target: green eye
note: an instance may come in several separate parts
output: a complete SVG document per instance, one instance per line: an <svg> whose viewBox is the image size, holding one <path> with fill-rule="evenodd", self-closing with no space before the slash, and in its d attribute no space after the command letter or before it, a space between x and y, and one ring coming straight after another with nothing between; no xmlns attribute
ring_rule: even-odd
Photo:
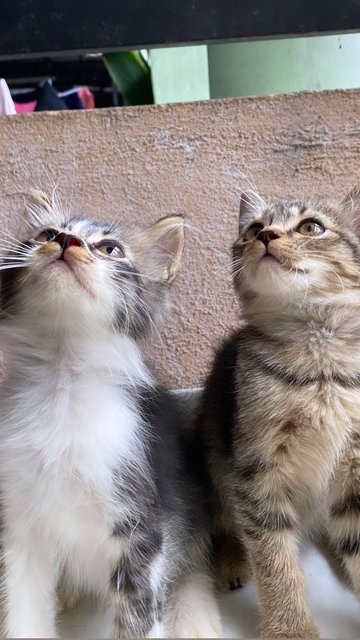
<svg viewBox="0 0 360 640"><path fill-rule="evenodd" d="M307 220L301 223L301 224L298 228L298 232L303 235L306 236L317 236L321 235L325 232L325 228L318 222L314 220Z"/></svg>
<svg viewBox="0 0 360 640"><path fill-rule="evenodd" d="M119 244L113 241L105 241L100 243L96 246L96 250L108 257L120 259L118 258L124 258L125 256L124 250L122 248Z"/></svg>
<svg viewBox="0 0 360 640"><path fill-rule="evenodd" d="M54 239L59 232L55 229L46 229L44 230L35 237L35 241L38 242L43 243L48 242Z"/></svg>
<svg viewBox="0 0 360 640"><path fill-rule="evenodd" d="M253 223L248 229L245 235L245 241L250 241L256 238L258 234L263 228L263 224L261 223Z"/></svg>

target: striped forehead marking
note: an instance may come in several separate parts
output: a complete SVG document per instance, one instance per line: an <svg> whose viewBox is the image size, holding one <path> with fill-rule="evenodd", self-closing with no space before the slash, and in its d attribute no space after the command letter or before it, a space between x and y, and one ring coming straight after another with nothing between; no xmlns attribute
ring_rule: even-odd
<svg viewBox="0 0 360 640"><path fill-rule="evenodd" d="M117 226L91 220L78 218L74 218L60 226L64 229L64 230L80 236L88 240L95 242L104 238L105 237L114 237L118 239L121 235L121 229Z"/></svg>

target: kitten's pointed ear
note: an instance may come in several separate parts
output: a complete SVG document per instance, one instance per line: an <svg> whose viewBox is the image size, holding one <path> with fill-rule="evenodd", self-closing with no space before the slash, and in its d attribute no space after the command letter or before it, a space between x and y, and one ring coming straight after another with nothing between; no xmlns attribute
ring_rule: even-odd
<svg viewBox="0 0 360 640"><path fill-rule="evenodd" d="M242 231L242 229L250 224L261 212L264 206L264 202L260 195L255 192L256 191L249 190L242 192L240 201L239 220L239 230Z"/></svg>
<svg viewBox="0 0 360 640"><path fill-rule="evenodd" d="M52 199L45 192L38 190L31 190L30 192L26 193L25 204L28 217L31 223L35 225L39 225L47 223L49 220L54 218L54 204Z"/></svg>
<svg viewBox="0 0 360 640"><path fill-rule="evenodd" d="M350 191L342 201L341 204L342 209L343 209L350 214L354 227L356 234L360 237L360 184L358 184Z"/></svg>
<svg viewBox="0 0 360 640"><path fill-rule="evenodd" d="M144 270L153 278L160 281L171 283L174 279L178 270L184 246L185 230L185 223L184 218L178 215L171 215L161 219L144 231L136 233L134 240L134 248L135 254L139 259Z"/></svg>
<svg viewBox="0 0 360 640"><path fill-rule="evenodd" d="M342 206L349 210L353 212L360 211L360 184L358 184L351 189L351 190L342 201Z"/></svg>
<svg viewBox="0 0 360 640"><path fill-rule="evenodd" d="M29 206L34 206L41 207L45 208L52 207L52 201L48 194L40 190L32 190L27 193L26 200Z"/></svg>

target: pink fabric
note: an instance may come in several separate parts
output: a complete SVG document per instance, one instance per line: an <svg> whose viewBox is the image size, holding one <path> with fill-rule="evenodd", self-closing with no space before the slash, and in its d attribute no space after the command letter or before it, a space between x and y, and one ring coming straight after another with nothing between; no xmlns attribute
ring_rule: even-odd
<svg viewBox="0 0 360 640"><path fill-rule="evenodd" d="M83 104L85 109L90 109L95 108L95 102L94 95L87 86L85 86L78 89L78 95Z"/></svg>
<svg viewBox="0 0 360 640"><path fill-rule="evenodd" d="M31 101L26 103L20 103L14 102L16 111L19 114L31 112L35 111L35 110L37 102L35 99L35 101Z"/></svg>
<svg viewBox="0 0 360 640"><path fill-rule="evenodd" d="M10 115L16 113L15 106L5 79L1 78L0 81L0 115Z"/></svg>

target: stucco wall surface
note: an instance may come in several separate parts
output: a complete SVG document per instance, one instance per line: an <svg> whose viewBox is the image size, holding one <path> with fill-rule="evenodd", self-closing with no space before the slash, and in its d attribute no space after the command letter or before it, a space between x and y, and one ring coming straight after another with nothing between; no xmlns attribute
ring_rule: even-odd
<svg viewBox="0 0 360 640"><path fill-rule="evenodd" d="M173 310L162 331L163 341L154 340L150 350L150 358L164 380L172 387L197 386L203 382L215 345L238 323L239 311L232 292L230 272L230 248L236 236L238 207L241 190L255 185L262 194L303 196L311 193L340 199L358 180L360 165L360 90L351 90L237 99L159 106L151 106L87 111L42 113L0 117L0 152L1 166L0 228L14 235L22 224L22 192L35 185L46 189L55 182L64 204L75 212L104 219L117 218L127 224L146 225L169 213L184 213L192 229L188 231L181 271L174 285Z"/></svg>

